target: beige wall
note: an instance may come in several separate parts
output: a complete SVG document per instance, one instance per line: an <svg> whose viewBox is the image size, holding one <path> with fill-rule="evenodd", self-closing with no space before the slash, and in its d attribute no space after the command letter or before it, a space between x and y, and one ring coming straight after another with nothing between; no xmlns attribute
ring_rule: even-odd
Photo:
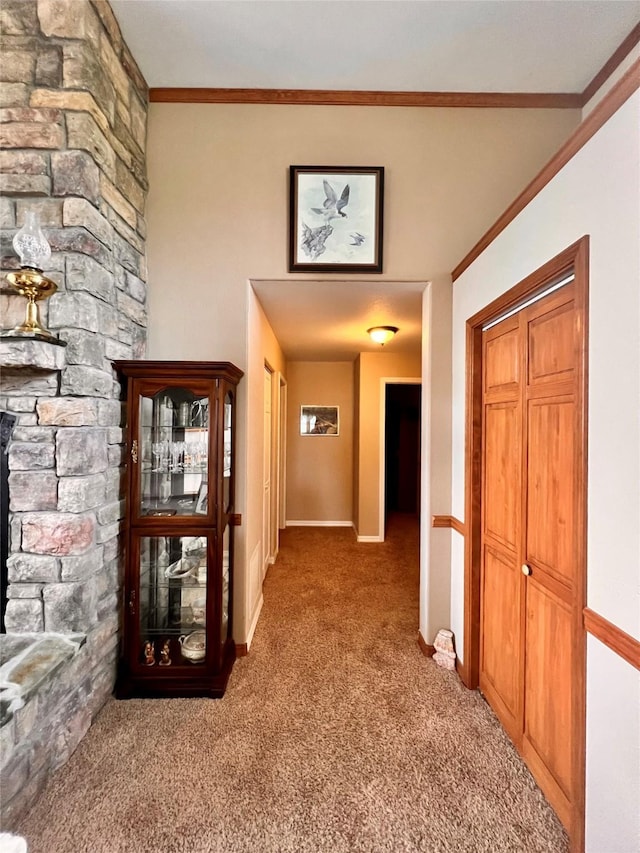
<svg viewBox="0 0 640 853"><path fill-rule="evenodd" d="M424 280L448 273L570 133L579 119L579 111L550 110L434 109L153 103L150 107L148 131L148 166L150 186L147 209L149 286L148 299L149 323L148 354L149 358L231 360L247 372L238 389L238 508L245 521L236 531L236 582L244 597L236 596L234 633L237 642L245 642L255 614L247 594L252 562L261 536L262 420L253 373L257 370L262 383L262 358L255 355L248 279L287 277L288 166L294 164L385 165L386 172L383 280Z"/></svg>
<svg viewBox="0 0 640 853"><path fill-rule="evenodd" d="M421 510L420 538L421 544L420 577L420 632L426 643L432 643L438 630L450 626L451 552L450 531L433 528L431 523L433 514L448 515L451 511L451 342L452 284L450 274L434 277L425 290L423 303L422 385L422 449Z"/></svg>
<svg viewBox="0 0 640 853"><path fill-rule="evenodd" d="M419 355L382 353L361 353L359 357L359 398L357 402L359 427L358 444L358 500L354 522L359 539L383 539L384 531L380 529L380 493L383 464L381 449L382 378L410 378L421 381L421 359Z"/></svg>
<svg viewBox="0 0 640 853"><path fill-rule="evenodd" d="M287 461L287 522L306 521L352 523L353 468L353 413L354 405L353 364L349 362L289 362L287 366L288 392ZM339 436L301 436L299 427L300 405L339 405Z"/></svg>
<svg viewBox="0 0 640 853"><path fill-rule="evenodd" d="M149 357L227 359L246 367L246 281L251 278L284 278L287 274L288 209L288 167L292 164L384 165L386 170L385 202L384 279L424 279L450 271L572 131L580 117L578 110L450 109L151 103L149 112L148 161L150 187L148 201Z"/></svg>
<svg viewBox="0 0 640 853"><path fill-rule="evenodd" d="M272 399L273 426L272 433L272 458L274 462L272 473L271 506L272 517L277 518L278 473L276 464L279 417L280 378L285 376L285 360L277 339L251 286L247 284L248 315L247 319L248 341L247 355L248 367L244 383L247 399L246 447L247 463L245 470L254 472L256 481L249 486L243 482L243 493L247 495L243 526L235 531L245 535L237 538L242 550L237 555L235 571L236 589L234 600L234 631L236 642L250 641L262 602L263 507L264 417L264 362L273 370Z"/></svg>

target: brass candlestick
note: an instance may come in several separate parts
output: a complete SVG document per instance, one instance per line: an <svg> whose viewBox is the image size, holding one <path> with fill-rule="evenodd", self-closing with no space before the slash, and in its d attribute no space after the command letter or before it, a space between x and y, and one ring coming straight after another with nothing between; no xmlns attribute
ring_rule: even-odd
<svg viewBox="0 0 640 853"><path fill-rule="evenodd" d="M20 271L7 274L7 279L11 287L27 299L26 313L24 322L13 329L4 333L5 336L32 337L58 343L58 339L42 325L39 314L38 302L51 296L57 289L56 283L42 274L40 270L29 267L22 267Z"/></svg>

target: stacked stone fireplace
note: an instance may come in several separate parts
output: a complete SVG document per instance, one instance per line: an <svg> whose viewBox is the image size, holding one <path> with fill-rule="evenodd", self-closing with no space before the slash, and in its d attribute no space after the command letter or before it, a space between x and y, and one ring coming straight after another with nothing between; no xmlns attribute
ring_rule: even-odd
<svg viewBox="0 0 640 853"><path fill-rule="evenodd" d="M2 829L12 829L36 798L51 772L66 761L113 690L119 631L119 594L122 571L121 549L123 446L121 390L111 365L112 360L143 357L146 337L145 201L146 187L145 141L148 92L108 3L98 0L3 0L0 10L0 172L2 245L1 324L5 331L24 320L25 298L10 293L4 274L19 265L10 243L28 210L36 210L53 252L46 274L57 282L58 292L41 307L43 322L66 347L39 340L5 337L0 340L0 410L15 419L7 451L9 475L9 541L7 601L0 659L0 716Z"/></svg>

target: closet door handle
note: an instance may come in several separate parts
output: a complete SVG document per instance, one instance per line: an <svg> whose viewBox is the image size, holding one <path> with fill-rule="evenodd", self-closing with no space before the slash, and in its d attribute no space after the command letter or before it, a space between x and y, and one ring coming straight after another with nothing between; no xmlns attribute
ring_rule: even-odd
<svg viewBox="0 0 640 853"><path fill-rule="evenodd" d="M533 573L529 565L525 563L525 564L522 565L522 572L525 576L529 576Z"/></svg>

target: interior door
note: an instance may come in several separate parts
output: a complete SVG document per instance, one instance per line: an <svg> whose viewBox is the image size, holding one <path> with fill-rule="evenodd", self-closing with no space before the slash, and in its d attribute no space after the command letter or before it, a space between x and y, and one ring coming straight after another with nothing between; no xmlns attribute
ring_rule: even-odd
<svg viewBox="0 0 640 853"><path fill-rule="evenodd" d="M576 307L573 282L483 333L483 464L480 687L524 757L539 784L565 826L570 829L574 782L573 713L581 686L575 655L576 626L579 622L583 593L579 540L583 533L582 455L580 313Z"/></svg>
<svg viewBox="0 0 640 853"><path fill-rule="evenodd" d="M517 316L504 321L483 334L483 415L484 425L482 518L483 538L482 542L480 688L493 706L511 737L516 741L522 728L523 634L523 587L521 541L521 479L522 459L521 354L519 320Z"/></svg>

